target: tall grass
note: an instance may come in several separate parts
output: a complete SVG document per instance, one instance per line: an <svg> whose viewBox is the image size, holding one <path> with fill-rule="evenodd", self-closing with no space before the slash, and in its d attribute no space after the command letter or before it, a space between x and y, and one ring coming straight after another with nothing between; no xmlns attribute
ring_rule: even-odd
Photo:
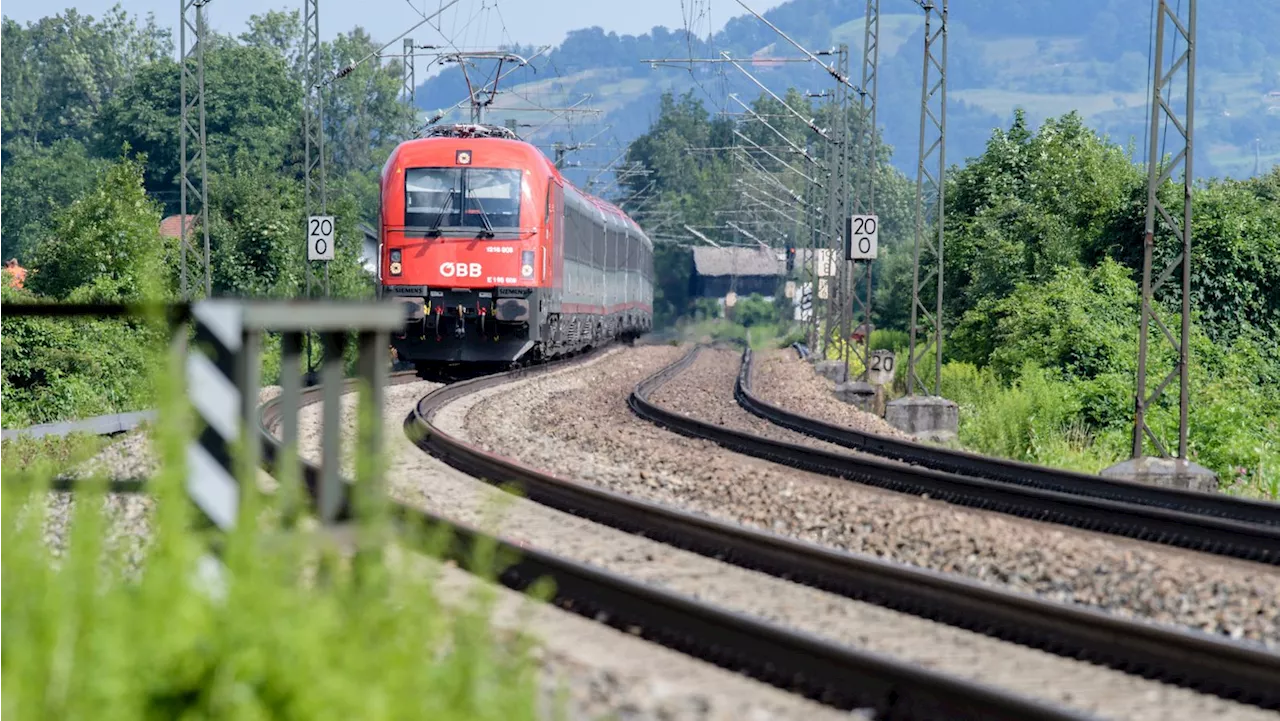
<svg viewBox="0 0 1280 721"><path fill-rule="evenodd" d="M131 569L105 542L110 518L104 512L105 483L89 480L76 492L66 553L55 559L43 535L52 462L12 464L6 452L0 494L3 516L2 701L5 720L48 719L535 719L538 683L525 640L496 641L487 622L489 603L479 595L460 608L442 603L422 567L439 569L435 562L403 564L403 554L377 552L352 555L330 541L331 536L303 529L284 533L274 504L244 485L242 521L223 543L224 574L215 582L196 571L207 551L208 531L199 526L183 487L183 446L188 429L177 390L170 385L162 395L164 406L154 439L163 467L148 489L155 501L149 522L150 540L141 566ZM478 553L474 568L492 571L492 553Z"/></svg>

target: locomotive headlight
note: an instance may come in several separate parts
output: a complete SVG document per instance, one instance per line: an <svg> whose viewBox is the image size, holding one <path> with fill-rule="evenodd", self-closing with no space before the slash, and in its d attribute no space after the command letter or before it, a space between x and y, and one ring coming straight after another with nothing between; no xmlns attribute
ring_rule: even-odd
<svg viewBox="0 0 1280 721"><path fill-rule="evenodd" d="M399 262L392 262L389 267L390 274L394 276L400 276L402 272L402 264Z"/></svg>
<svg viewBox="0 0 1280 721"><path fill-rule="evenodd" d="M399 276L402 272L402 263L401 265L402 251L399 249L391 249L389 255L390 262L389 267L390 274L394 276Z"/></svg>
<svg viewBox="0 0 1280 721"><path fill-rule="evenodd" d="M527 279L533 277L534 271L534 251L522 251L521 256L521 277Z"/></svg>

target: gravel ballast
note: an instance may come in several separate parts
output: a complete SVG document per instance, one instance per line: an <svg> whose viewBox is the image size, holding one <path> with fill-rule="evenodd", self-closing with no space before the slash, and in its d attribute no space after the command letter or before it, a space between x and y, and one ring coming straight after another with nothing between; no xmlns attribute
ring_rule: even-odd
<svg viewBox="0 0 1280 721"><path fill-rule="evenodd" d="M814 372L812 364L799 358L792 349L778 349L753 353L752 393L761 399L781 408L856 430L909 440L909 435L895 428L877 415L860 410L851 404L842 401L834 395L834 382Z"/></svg>
<svg viewBox="0 0 1280 721"><path fill-rule="evenodd" d="M636 382L678 358L684 351L666 347L644 347L611 358L593 370L535 380L471 411L466 424L480 442L542 469L625 493L831 547L966 576L989 584L1124 615L1280 646L1280 573L1271 567L1175 549L912 497L809 473L733 453L708 442L677 436L633 416L625 401ZM735 405L731 391L739 360L737 352L706 350L693 366L654 393L654 399L701 418L765 423ZM766 423L772 432L792 433Z"/></svg>
<svg viewBox="0 0 1280 721"><path fill-rule="evenodd" d="M108 530L105 548L114 554L122 554L126 569L137 570L144 560L151 533L150 522L155 503L151 495L141 493L106 493L103 500ZM118 436L92 457L77 465L69 475L76 478L102 478L121 481L144 480L157 475L160 462L152 447L149 424ZM43 536L54 558L62 557L67 547L69 526L75 503L73 492L49 491L46 495L47 504ZM258 400L263 403L279 394L279 386L268 386L260 389ZM270 483L270 476L260 470L259 481Z"/></svg>
<svg viewBox="0 0 1280 721"><path fill-rule="evenodd" d="M921 666L974 679L1106 717L1137 718L1270 717L1260 711L971 633L795 584L631 537L603 531L580 519L554 514L564 521L546 528L522 517L505 516L503 531L556 553L580 559L721 606L815 634L849 646L891 655ZM634 468L642 460L636 451L625 461L613 461L529 431L521 436L511 429L531 427L530 415L551 419L550 409L582 420L595 408L586 400L605 385L629 386L682 354L678 349L648 348L611 356L593 368L579 369L486 390L453 403L435 419L442 430L501 447L501 452L547 470L552 457L569 458L575 478L587 473L606 473L624 465L635 470L641 484L670 491L670 478ZM632 438L645 432L646 424L632 430L598 422L595 436ZM711 462L700 442L679 438L692 445L678 449L685 457ZM546 403L546 392L554 387L555 401ZM572 424L563 414L560 429ZM503 431L491 431L500 420Z"/></svg>
<svg viewBox="0 0 1280 721"><path fill-rule="evenodd" d="M850 716L545 604L521 628L538 638L538 661L543 671L543 687L548 699L562 692L568 719L622 718L643 721L663 719L731 720L742 719L847 719ZM463 523L490 528L500 515L503 535L513 541L556 550L577 548L576 556L634 543L662 550L662 545L632 537L513 497L492 486L458 472L425 454L408 440L402 430L403 421L421 396L437 386L424 382L387 387L384 406L388 490L393 497ZM309 459L319 460L320 405L304 408L299 419L300 453ZM343 396L344 442L354 431L354 394ZM501 611L495 619L498 629L516 629L514 617ZM518 605L522 595L498 588L505 604ZM456 583L470 584L472 577L458 570L450 574ZM348 473L351 467L346 444L343 454ZM543 543L547 536L559 539L561 545Z"/></svg>

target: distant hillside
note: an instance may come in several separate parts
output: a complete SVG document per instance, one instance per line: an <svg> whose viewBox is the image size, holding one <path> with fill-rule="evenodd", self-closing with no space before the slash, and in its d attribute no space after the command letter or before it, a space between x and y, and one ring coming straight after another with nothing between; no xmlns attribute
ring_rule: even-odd
<svg viewBox="0 0 1280 721"><path fill-rule="evenodd" d="M952 4L949 54L948 160L956 164L981 151L992 127L1008 123L1016 106L1024 107L1033 121L1077 109L1090 124L1120 141L1141 143L1146 124L1149 3L1126 0L1020 0L968 0ZM662 91L701 88L710 109L740 110L725 98L727 90L749 102L760 90L731 65L651 66L640 59L713 57L723 49L738 58L797 55L756 18L746 15L732 19L710 42L688 37L684 31L657 27L642 36L619 35L592 28L572 31L558 48L508 77L489 120L512 118L535 127L549 120L546 113L516 113L512 108L568 105L590 93L590 105L602 111L599 127L580 119L572 135L562 129L534 133L533 140L548 147L555 140L584 140L605 125L612 127L596 141L602 145L571 156L587 168L607 163L619 148L647 128ZM1234 0L1202 9L1198 18L1197 123L1196 175L1201 176L1251 176L1255 162L1255 139L1259 139L1262 168L1280 162L1280 4L1270 0ZM896 147L895 164L908 173L914 173L919 116L922 14L910 0L886 0L882 3L880 118L886 142ZM859 76L864 20L857 4L839 0L790 0L765 15L794 38L814 50L849 43L855 76ZM832 82L813 66L790 64L778 66L750 65L749 70L778 93L791 86L818 93ZM418 88L419 105L427 112L450 106L467 95L461 73L453 68L428 80ZM581 183L590 172L570 173Z"/></svg>

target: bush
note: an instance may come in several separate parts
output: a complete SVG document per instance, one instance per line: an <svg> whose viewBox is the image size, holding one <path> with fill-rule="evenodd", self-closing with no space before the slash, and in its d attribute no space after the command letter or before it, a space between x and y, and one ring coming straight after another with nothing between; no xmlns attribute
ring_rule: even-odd
<svg viewBox="0 0 1280 721"><path fill-rule="evenodd" d="M100 297L104 288L117 297L100 300L164 298L172 292L175 263L171 262L176 257L159 234L160 206L146 196L142 183L144 159L131 159L127 157L101 171L89 192L55 215L53 231L42 239L34 249L29 286L34 293L65 300L76 290L96 285Z"/></svg>
<svg viewBox="0 0 1280 721"><path fill-rule="evenodd" d="M779 319L776 307L762 296L758 294L753 294L748 297L739 300L732 310L732 316L734 321L747 328L766 325L776 324Z"/></svg>
<svg viewBox="0 0 1280 721"><path fill-rule="evenodd" d="M1118 457L1111 448L1096 446L1093 431L1079 420L1081 401L1072 385L1031 364L1026 364L1011 386L1004 386L991 370L980 370L969 364L949 363L944 365L942 379L943 394L960 404L960 440L967 447L980 453L1045 465L1096 472Z"/></svg>

